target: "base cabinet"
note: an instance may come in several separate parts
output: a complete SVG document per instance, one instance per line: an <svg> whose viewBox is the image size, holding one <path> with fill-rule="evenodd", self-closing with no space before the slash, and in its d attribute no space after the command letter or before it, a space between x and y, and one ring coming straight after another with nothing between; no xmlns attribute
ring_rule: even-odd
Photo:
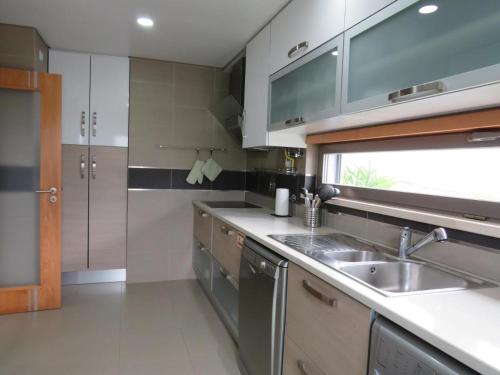
<svg viewBox="0 0 500 375"><path fill-rule="evenodd" d="M63 159L62 174L63 185L62 196L62 272L108 269L120 269L126 266L127 170L127 148L114 147L63 145L62 150Z"/></svg>
<svg viewBox="0 0 500 375"><path fill-rule="evenodd" d="M213 296L218 310L234 338L238 336L238 316L239 296L239 292L227 271L214 260L212 263L213 270L212 275L213 275L212 286Z"/></svg>
<svg viewBox="0 0 500 375"><path fill-rule="evenodd" d="M207 293L211 293L212 267L212 258L211 256L203 245L195 239L193 242L193 258L192 263L195 274L201 285Z"/></svg>
<svg viewBox="0 0 500 375"><path fill-rule="evenodd" d="M308 374L313 375L365 375L367 370L370 327L370 309L296 265L289 263L287 305L285 333L284 375Z"/></svg>

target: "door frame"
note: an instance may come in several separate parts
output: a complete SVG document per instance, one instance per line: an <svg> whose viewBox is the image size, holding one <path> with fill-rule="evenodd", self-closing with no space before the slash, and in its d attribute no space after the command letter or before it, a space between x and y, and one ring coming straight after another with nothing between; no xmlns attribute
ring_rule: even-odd
<svg viewBox="0 0 500 375"><path fill-rule="evenodd" d="M0 68L0 88L36 92L40 93L40 188L56 187L58 191L56 203L51 205L46 194L40 194L40 221L39 225L40 235L39 245L40 249L40 283L36 285L28 285L0 288L0 314L23 312L60 308L61 304L61 203L60 194L62 185L61 180L61 104L62 96L61 85L62 79L60 75L4 68Z"/></svg>

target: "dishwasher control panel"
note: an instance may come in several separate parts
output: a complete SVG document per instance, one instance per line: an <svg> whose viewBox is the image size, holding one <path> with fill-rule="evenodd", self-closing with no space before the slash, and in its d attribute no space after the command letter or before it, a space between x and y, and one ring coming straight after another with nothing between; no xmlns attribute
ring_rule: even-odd
<svg viewBox="0 0 500 375"><path fill-rule="evenodd" d="M372 330L370 350L369 375L472 375L477 373L409 332L382 317L378 317L372 326Z"/></svg>

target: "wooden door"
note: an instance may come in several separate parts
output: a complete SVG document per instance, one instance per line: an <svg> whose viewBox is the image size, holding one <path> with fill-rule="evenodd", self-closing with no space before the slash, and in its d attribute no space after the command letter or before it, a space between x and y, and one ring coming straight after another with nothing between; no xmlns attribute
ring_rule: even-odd
<svg viewBox="0 0 500 375"><path fill-rule="evenodd" d="M125 57L119 57L99 55L91 55L91 84L90 107L91 124L90 137L90 144L98 146L111 146L128 147L128 124L129 102L129 59Z"/></svg>
<svg viewBox="0 0 500 375"><path fill-rule="evenodd" d="M89 203L89 269L120 269L126 267L126 230L127 208L127 148L119 147L90 146L90 152Z"/></svg>
<svg viewBox="0 0 500 375"><path fill-rule="evenodd" d="M88 266L88 182L89 150L88 146L70 145L62 145L62 152L63 156L62 163L62 182L63 186L62 195L62 271L66 272L87 270Z"/></svg>
<svg viewBox="0 0 500 375"><path fill-rule="evenodd" d="M0 313L14 313L59 308L61 303L60 231L61 219L61 76L57 75L10 69L0 68L0 259Z"/></svg>
<svg viewBox="0 0 500 375"><path fill-rule="evenodd" d="M61 51L51 49L49 53L49 69L51 73L59 74L63 75L62 90L62 144L88 145L89 141L90 122L89 117L90 74L90 55L80 53Z"/></svg>

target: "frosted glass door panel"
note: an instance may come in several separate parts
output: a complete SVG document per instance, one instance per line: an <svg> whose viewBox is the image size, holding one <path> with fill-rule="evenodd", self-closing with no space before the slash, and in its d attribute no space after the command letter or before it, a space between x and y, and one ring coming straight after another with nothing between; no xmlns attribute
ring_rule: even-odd
<svg viewBox="0 0 500 375"><path fill-rule="evenodd" d="M286 126L293 126L305 122L331 116L339 112L339 97L341 64L339 60L341 55L340 47L336 39L307 56L291 65L284 70L271 77L271 88L270 125L271 131Z"/></svg>
<svg viewBox="0 0 500 375"><path fill-rule="evenodd" d="M390 104L389 93L412 86L437 81L441 82L443 92L494 81L500 79L500 70L497 65L492 71L483 69L500 63L500 1L494 0L471 1L467 0L436 0L431 3L427 1L402 0L388 7L376 15L350 30L346 34L346 67L348 71L343 78L348 80L344 85L344 100L347 104L377 97L381 100L369 102L374 106Z"/></svg>
<svg viewBox="0 0 500 375"><path fill-rule="evenodd" d="M0 89L0 287L33 284L39 284L39 196L35 192L39 187L40 174L39 123L39 94L30 92Z"/></svg>

